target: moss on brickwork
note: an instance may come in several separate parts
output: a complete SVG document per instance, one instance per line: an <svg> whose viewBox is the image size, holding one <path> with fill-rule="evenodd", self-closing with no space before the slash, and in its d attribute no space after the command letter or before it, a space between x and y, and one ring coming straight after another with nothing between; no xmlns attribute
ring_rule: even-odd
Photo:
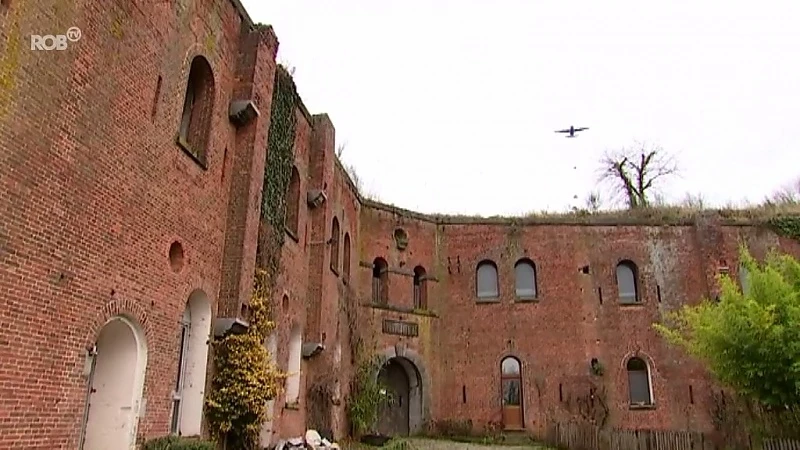
<svg viewBox="0 0 800 450"><path fill-rule="evenodd" d="M767 221L767 225L774 230L777 234L800 241L800 216L786 216L782 217L773 217Z"/></svg>
<svg viewBox="0 0 800 450"><path fill-rule="evenodd" d="M294 81L286 70L279 66L276 71L271 110L267 157L262 192L261 220L270 227L263 235L260 243L261 261L273 278L279 273L281 252L285 239L284 226L286 207L286 195L294 159L294 145L296 129L296 118L295 114L298 98Z"/></svg>
<svg viewBox="0 0 800 450"><path fill-rule="evenodd" d="M120 41L124 36L123 19L120 15L116 15L111 21L110 30L111 35Z"/></svg>
<svg viewBox="0 0 800 450"><path fill-rule="evenodd" d="M20 18L27 3L22 0L17 0L6 19L7 35L6 45L0 57L0 117L3 117L9 110L12 97L13 98L16 85L20 62L20 56L22 45L22 37L20 29Z"/></svg>

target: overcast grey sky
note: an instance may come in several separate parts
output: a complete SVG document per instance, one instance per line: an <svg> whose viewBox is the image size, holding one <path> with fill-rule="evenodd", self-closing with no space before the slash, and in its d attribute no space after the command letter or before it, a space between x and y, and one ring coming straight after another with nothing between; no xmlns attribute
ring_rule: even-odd
<svg viewBox="0 0 800 450"><path fill-rule="evenodd" d="M336 126L337 142L347 144L342 160L353 165L366 184L383 201L423 212L498 214L521 214L541 209L562 210L579 202L595 186L597 162L606 149L628 146L636 140L659 144L678 158L683 174L665 187L667 199L681 200L687 192L703 194L710 202L757 200L800 175L800 1L688 2L481 0L339 0L330 2L301 0L242 0L254 20L273 25L280 41L278 60L294 66L299 92L311 113L328 113ZM576 139L567 139L553 131L573 125L591 127Z"/></svg>

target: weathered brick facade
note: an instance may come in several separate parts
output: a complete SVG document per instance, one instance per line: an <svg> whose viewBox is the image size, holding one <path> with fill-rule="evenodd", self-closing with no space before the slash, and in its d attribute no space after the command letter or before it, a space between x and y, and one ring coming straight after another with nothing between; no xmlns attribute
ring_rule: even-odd
<svg viewBox="0 0 800 450"><path fill-rule="evenodd" d="M250 293L258 243L265 163L278 42L270 28L255 27L236 0L169 1L109 0L90 2L15 0L0 7L0 448L75 449L81 439L91 370L87 354L111 318L124 317L139 347L138 356L122 365L131 374L142 363L142 392L119 402L139 440L169 433L180 349L182 315L190 297L205 297L216 325L239 316ZM345 302L363 312L359 331L374 338L378 353L414 363L421 390L411 413L412 428L436 420L471 420L477 428L501 422L500 361L514 355L522 364L523 427L538 432L549 422L581 414L581 403L591 389L605 389L611 425L636 428L710 428L708 378L698 365L667 346L650 327L662 313L716 292L714 277L723 263L736 273L738 242L743 238L758 257L774 246L800 256L800 245L753 225L698 219L683 223L525 223L429 217L362 200L335 157L335 131L328 115L311 115L298 104L293 163L299 175L298 233L285 239L273 302L278 323L273 344L279 366L290 367L292 328L302 330L303 342L323 344L325 350L301 361L299 400L288 405L283 393L274 401L272 422L265 428L264 441L300 434L309 421L340 436L347 432L344 401L352 368ZM197 91L198 112L209 121L179 138L192 61L207 62L214 81ZM625 361L637 354L650 366L654 406L633 410L629 408ZM623 259L636 263L641 305L620 305L616 298L615 265ZM514 264L524 256L536 263L537 299L518 302L514 292ZM29 35L62 32L77 25L84 34L65 51L30 51ZM482 260L493 260L498 272L499 299L477 302L476 266ZM310 418L314 408L307 395L315 384L334 381L341 389L320 417ZM373 261L379 256L388 263L386 305L373 305ZM260 114L244 124L228 118L232 102L251 100ZM414 275L416 266L425 269L423 305L414 305ZM307 193L322 190L328 199L319 206L309 206ZM395 336L399 322L413 323L411 336ZM602 377L589 372L592 357L606 368ZM394 234L401 227L409 240L401 251ZM349 276L344 257L345 234L350 243ZM334 217L339 225L339 236L331 236Z"/></svg>

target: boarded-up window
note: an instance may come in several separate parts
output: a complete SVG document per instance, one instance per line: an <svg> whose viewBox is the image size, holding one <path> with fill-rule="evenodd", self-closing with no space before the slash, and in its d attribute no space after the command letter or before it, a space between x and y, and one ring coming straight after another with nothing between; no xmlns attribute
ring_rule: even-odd
<svg viewBox="0 0 800 450"><path fill-rule="evenodd" d="M413 286L414 304L414 309L427 309L427 275L425 269L421 266L417 266L414 270Z"/></svg>
<svg viewBox="0 0 800 450"><path fill-rule="evenodd" d="M207 160L207 150L212 119L215 93L214 77L209 63L203 56L196 56L192 61L187 84L182 115L179 130L179 144L196 159L199 163L205 167Z"/></svg>
<svg viewBox="0 0 800 450"><path fill-rule="evenodd" d="M518 298L529 299L536 298L537 294L537 283L535 266L532 261L525 259L518 261L515 267L515 281L516 295Z"/></svg>
<svg viewBox="0 0 800 450"><path fill-rule="evenodd" d="M478 298L495 298L499 296L498 275L496 265L490 261L483 261L478 264L476 276L476 285Z"/></svg>
<svg viewBox="0 0 800 450"><path fill-rule="evenodd" d="M330 268L334 273L338 274L339 260L339 240L340 228L338 219L334 217L332 222L330 248Z"/></svg>
<svg viewBox="0 0 800 450"><path fill-rule="evenodd" d="M298 170L293 166L286 197L286 205L285 228L295 239L298 239L299 227L300 190L300 179Z"/></svg>
<svg viewBox="0 0 800 450"><path fill-rule="evenodd" d="M344 237L343 246L343 277L345 282L349 282L350 276L350 261L351 257L350 240L349 233L345 233Z"/></svg>
<svg viewBox="0 0 800 450"><path fill-rule="evenodd" d="M635 303L639 302L636 267L631 261L623 261L617 265L616 272L616 277L619 295L619 302L627 304Z"/></svg>
<svg viewBox="0 0 800 450"><path fill-rule="evenodd" d="M382 258L379 257L374 260L373 265L372 288L372 295L373 303L380 305L388 305L388 263Z"/></svg>
<svg viewBox="0 0 800 450"><path fill-rule="evenodd" d="M634 357L628 360L627 365L630 405L652 405L650 381L649 371L647 365L643 359Z"/></svg>

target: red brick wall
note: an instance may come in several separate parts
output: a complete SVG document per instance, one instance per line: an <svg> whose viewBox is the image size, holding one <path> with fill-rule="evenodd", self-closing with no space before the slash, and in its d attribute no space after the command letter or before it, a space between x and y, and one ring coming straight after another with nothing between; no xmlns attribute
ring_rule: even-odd
<svg viewBox="0 0 800 450"><path fill-rule="evenodd" d="M515 356L522 361L525 427L540 431L549 420L562 420L578 414L577 397L588 395L591 381L606 388L611 425L629 428L710 428L708 390L713 387L702 367L667 345L651 327L666 312L687 303L694 303L715 290L713 278L719 259L725 259L736 270L739 240L746 241L756 257L763 257L768 248L778 246L798 256L798 243L781 240L763 228L722 225L718 223L671 226L597 226L563 225L520 226L472 223L439 225L415 219L415 214L398 214L368 207L362 209L362 231L361 258L365 263L380 255L390 263L390 308L375 309L375 316L407 320L421 324L418 339L381 335L380 347L402 342L422 355L432 377L432 419L472 420L477 428L501 420L499 367L503 356ZM650 363L655 409L629 410L625 359L637 353ZM411 277L396 272L419 263L440 280L430 284L429 302L438 319L411 313ZM638 264L641 305L623 306L616 299L615 265L624 258ZM476 304L475 265L488 258L498 264L500 299L496 303ZM514 263L524 256L536 262L538 298L535 302L514 301ZM410 243L405 251L396 250L391 235L396 226L407 230ZM370 299L370 271L364 267L361 277L361 298ZM590 375L590 359L597 358L606 370L602 378ZM373 324L380 336L380 319ZM603 303L599 299L598 288L602 289ZM588 264L588 275L580 269ZM689 384L694 392L690 403Z"/></svg>
<svg viewBox="0 0 800 450"><path fill-rule="evenodd" d="M232 167L226 160L235 158L249 136L264 157L265 132L269 115L270 83L276 41L250 42L250 49L240 46L241 17L229 1L178 2L102 1L83 3L18 0L0 14L0 212L0 360L0 448L75 449L77 444L87 381L83 374L86 347L94 341L104 321L116 314L127 314L144 326L149 351L145 391L146 406L138 431L143 436L164 435L168 430L172 384L176 376L180 317L190 292L200 288L216 303L220 287ZM206 171L175 144L191 57L204 54L214 71L215 94ZM228 120L228 106L234 91L240 51L250 52L256 68L256 91L261 93L259 124L237 131ZM84 34L65 51L30 52L29 34L62 34L69 26L78 26ZM183 244L185 263L181 273L171 271L167 253L173 240ZM254 260L255 247L242 241L244 260ZM256 185L261 178L263 164L251 174ZM154 99L158 76L163 77L159 99ZM154 100L158 102L155 118L151 117ZM246 215L251 204L238 211Z"/></svg>
<svg viewBox="0 0 800 450"><path fill-rule="evenodd" d="M61 1L56 19L51 4L33 0L16 0L0 16L0 229L0 448L76 449L85 398L84 353L108 318L124 313L144 326L149 352L140 436L153 437L168 432L172 383L176 376L180 317L190 292L201 288L212 300L215 315L234 316L249 296L255 259L264 167L277 42L271 31L241 33L243 15L228 1L155 3L103 0L81 8ZM723 258L735 273L739 239L744 239L759 258L776 245L800 257L800 244L753 227L730 226L707 220L672 226L607 226L434 223L430 218L361 202L334 154L335 130L327 115L310 116L301 105L296 112L295 161L301 180L298 240L287 237L273 301L278 310L276 361L286 369L291 325L302 325L304 340L323 343L327 350L302 363L300 409L286 409L282 393L274 404L276 437L301 435L308 417L307 389L332 373L346 396L352 368L343 302L370 303L373 258L381 256L389 263L389 308L358 307L365 312L361 327L374 337L377 351L404 345L418 354L426 372L432 419L471 419L478 427L500 420L499 368L502 357L513 354L523 362L525 426L534 430L575 413L575 397L587 393L590 358L598 358L607 371L597 382L607 387L612 424L625 427L708 428L708 379L700 367L663 343L650 326L663 312L715 292L714 277ZM200 54L208 58L214 74L215 97L206 168L200 166L175 144L191 57ZM651 363L656 408L642 411L628 410L624 360L636 351ZM638 263L643 306L620 306L615 300L614 264L623 257ZM524 255L537 262L539 298L537 302L513 302L513 264ZM499 303L475 303L475 265L486 257L498 265L501 288ZM83 38L62 52L30 52L29 34L61 33L72 25L82 28ZM239 130L227 118L231 99L254 99L262 115ZM413 311L413 268L419 264L427 270L427 312ZM383 319L414 321L420 326L417 338L382 334ZM338 274L330 269L331 224L334 216L340 221ZM331 406L329 424L339 438L346 432L345 404ZM173 241L181 242L186 262L178 274L171 270L167 254ZM350 285L341 279L344 233L351 235ZM329 198L319 209L306 206L306 192L323 188ZM398 226L408 232L408 248L399 251L392 235ZM694 404L689 404L688 385L693 386ZM162 79L158 99L154 99L159 75Z"/></svg>

